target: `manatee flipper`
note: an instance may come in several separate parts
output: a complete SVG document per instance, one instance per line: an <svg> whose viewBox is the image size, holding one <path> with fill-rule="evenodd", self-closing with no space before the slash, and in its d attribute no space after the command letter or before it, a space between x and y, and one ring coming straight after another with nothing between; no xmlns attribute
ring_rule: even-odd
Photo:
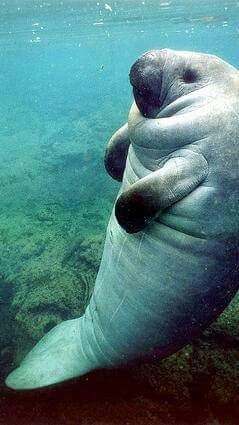
<svg viewBox="0 0 239 425"><path fill-rule="evenodd" d="M116 217L120 225L129 233L135 233L141 231L147 225L149 221L156 218L157 213L169 207L189 194L206 178L208 171L208 165L206 159L200 154L185 149L181 151L182 157L179 150L177 155L169 159L162 168L149 174L135 183L126 191L121 194L116 203L115 210Z"/></svg>
<svg viewBox="0 0 239 425"><path fill-rule="evenodd" d="M105 162L105 167L109 175L114 179L118 181L122 181L124 171L126 163L127 156L130 143L128 132L128 124L126 124L115 132L109 141L106 148L105 153L104 164Z"/></svg>

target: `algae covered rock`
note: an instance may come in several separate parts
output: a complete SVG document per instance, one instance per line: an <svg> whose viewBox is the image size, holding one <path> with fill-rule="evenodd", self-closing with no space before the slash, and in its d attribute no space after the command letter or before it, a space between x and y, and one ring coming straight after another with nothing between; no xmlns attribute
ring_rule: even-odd
<svg viewBox="0 0 239 425"><path fill-rule="evenodd" d="M11 303L13 294L13 286L12 282L6 280L3 274L0 273L0 384L10 365L12 364L14 355L13 350L13 343L15 334L14 325L14 318L11 312L9 307Z"/></svg>
<svg viewBox="0 0 239 425"><path fill-rule="evenodd" d="M102 246L102 238L96 238L87 240L82 239L74 243L60 259L59 257L59 262L51 263L52 270L45 266L37 262L31 271L27 268L22 276L21 283L18 287L12 301L12 311L14 312L16 324L23 329L31 340L35 341L42 337L46 332L61 321L82 315L87 305L92 292L99 262Z"/></svg>
<svg viewBox="0 0 239 425"><path fill-rule="evenodd" d="M199 338L179 352L162 361L143 365L135 369L136 378L145 382L152 387L161 403L161 409L171 414L173 410L173 416L176 422L194 417L196 424L197 416L201 419L203 424L230 423L235 422L226 422L225 418L234 418L239 417L239 316L239 293L230 305L214 324L209 327Z"/></svg>

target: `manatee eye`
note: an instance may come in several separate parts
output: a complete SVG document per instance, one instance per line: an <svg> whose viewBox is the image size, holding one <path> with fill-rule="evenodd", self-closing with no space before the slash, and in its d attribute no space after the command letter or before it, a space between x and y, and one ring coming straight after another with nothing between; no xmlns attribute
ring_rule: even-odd
<svg viewBox="0 0 239 425"><path fill-rule="evenodd" d="M196 72L196 71L189 69L188 69L184 72L183 79L185 83L192 83L196 81L198 76Z"/></svg>

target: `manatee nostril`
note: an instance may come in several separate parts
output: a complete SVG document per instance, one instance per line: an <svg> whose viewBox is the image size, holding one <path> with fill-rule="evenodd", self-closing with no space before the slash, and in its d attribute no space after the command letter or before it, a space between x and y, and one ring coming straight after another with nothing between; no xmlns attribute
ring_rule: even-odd
<svg viewBox="0 0 239 425"><path fill-rule="evenodd" d="M198 77L197 73L196 72L196 71L189 69L188 69L184 72L183 79L185 83L192 83L196 81Z"/></svg>

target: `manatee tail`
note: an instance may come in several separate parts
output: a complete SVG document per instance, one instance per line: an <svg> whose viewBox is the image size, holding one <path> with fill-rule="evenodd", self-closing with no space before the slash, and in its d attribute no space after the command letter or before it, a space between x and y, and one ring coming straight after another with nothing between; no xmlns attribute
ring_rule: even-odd
<svg viewBox="0 0 239 425"><path fill-rule="evenodd" d="M115 274L112 278L110 263L114 262L114 257L111 261L112 244L108 241L105 248L100 268L95 285L95 289L84 315L78 319L68 320L63 322L55 327L42 338L24 359L18 368L9 374L6 380L6 385L13 389L33 389L51 385L76 377L81 376L92 370L99 368L109 368L123 363L128 356L121 356L122 352L122 345L116 331L118 323L115 319L112 324L109 319L122 303L122 290L121 280L113 268ZM116 280L121 290L114 295L114 290L109 303L109 297L105 297L105 293L109 293L110 287L112 293L112 280ZM115 340L118 341L119 348L115 346Z"/></svg>
<svg viewBox="0 0 239 425"><path fill-rule="evenodd" d="M88 355L88 352L84 352L80 334L83 318L66 321L55 327L43 337L24 359L19 367L9 374L6 380L6 385L13 389L32 389L52 385L84 374L93 369L97 368L98 364L97 359ZM90 346L87 350L90 351Z"/></svg>

